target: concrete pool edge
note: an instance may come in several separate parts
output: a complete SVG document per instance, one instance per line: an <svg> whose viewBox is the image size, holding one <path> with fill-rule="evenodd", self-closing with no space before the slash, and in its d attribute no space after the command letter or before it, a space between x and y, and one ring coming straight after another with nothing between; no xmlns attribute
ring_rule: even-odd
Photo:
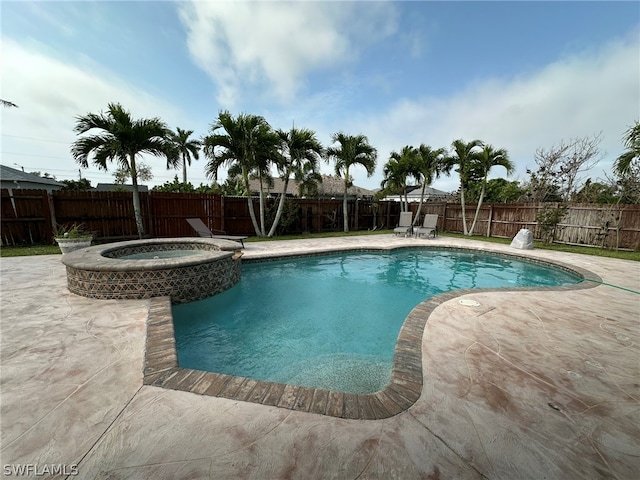
<svg viewBox="0 0 640 480"><path fill-rule="evenodd" d="M429 316L440 304L471 293L490 292L544 291L580 290L596 287L602 282L600 276L588 270L560 262L530 257L521 253L506 253L484 249L438 246L400 247L366 247L328 249L308 254L268 255L252 258L249 263L331 254L368 251L390 251L402 249L439 249L483 253L514 258L562 269L583 279L580 283L557 287L532 287L469 289L447 292L425 300L412 309L400 330L395 347L391 381L383 390L369 394L354 394L271 382L179 367L176 349L170 298L160 297L151 299L149 308L144 366L144 384L169 389L248 402L346 419L375 420L392 417L410 408L421 396L423 384L422 353L422 339Z"/></svg>

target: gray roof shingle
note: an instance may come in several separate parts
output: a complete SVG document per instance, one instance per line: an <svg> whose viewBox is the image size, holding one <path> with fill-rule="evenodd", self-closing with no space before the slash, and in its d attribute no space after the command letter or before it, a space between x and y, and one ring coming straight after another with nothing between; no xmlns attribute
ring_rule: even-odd
<svg viewBox="0 0 640 480"><path fill-rule="evenodd" d="M64 184L55 180L38 176L34 174L24 172L4 165L0 165L0 178L4 181L10 181L25 182L46 184L47 185L64 186Z"/></svg>
<svg viewBox="0 0 640 480"><path fill-rule="evenodd" d="M344 190L344 180L339 177L331 175L322 175L323 181L318 186L318 192L320 196L325 197L329 196L342 197ZM366 189L353 185L348 190L348 195L353 196L373 196L375 191ZM273 178L273 187L264 187L266 193L280 194L284 186L284 181L279 178ZM288 184L287 193L294 196L299 196L298 184L292 178ZM254 179L249 181L250 187L255 193L259 190L259 180Z"/></svg>

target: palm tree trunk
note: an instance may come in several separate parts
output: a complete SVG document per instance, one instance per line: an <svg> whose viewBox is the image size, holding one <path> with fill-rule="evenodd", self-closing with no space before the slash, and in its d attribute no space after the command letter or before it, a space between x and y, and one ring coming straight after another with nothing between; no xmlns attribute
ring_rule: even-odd
<svg viewBox="0 0 640 480"><path fill-rule="evenodd" d="M267 236L271 237L274 235L280 219L283 209L289 182L289 172L287 172L284 184L283 192L281 194L279 201L278 207L273 223Z"/></svg>
<svg viewBox="0 0 640 480"><path fill-rule="evenodd" d="M260 236L265 236L265 212L264 199L263 184L262 173L259 176L259 183L260 187L259 196L259 202L260 224Z"/></svg>
<svg viewBox="0 0 640 480"><path fill-rule="evenodd" d="M132 194L134 214L138 235L141 240L144 235L144 229L138 185L137 178L137 172L135 162L135 155L131 153L130 166L130 173L132 181Z"/></svg>
<svg viewBox="0 0 640 480"><path fill-rule="evenodd" d="M462 182L461 183L461 207L462 211L463 229L463 233L465 236L469 234L468 233L466 221L466 214L465 203L464 188Z"/></svg>
<svg viewBox="0 0 640 480"><path fill-rule="evenodd" d="M343 206L343 230L345 233L349 232L349 224L348 211L347 196L348 188L349 174L348 167L345 171L344 187Z"/></svg>
<svg viewBox="0 0 640 480"><path fill-rule="evenodd" d="M187 184L187 161L186 156L183 152L183 183Z"/></svg>
<svg viewBox="0 0 640 480"><path fill-rule="evenodd" d="M483 180L483 182L480 196L478 201L477 206L475 213L473 222L470 229L469 235L472 236L479 216L479 212L483 201L483 199L485 192L487 180L487 176L485 176Z"/></svg>
<svg viewBox="0 0 640 480"><path fill-rule="evenodd" d="M248 198L248 205L250 217L255 231L257 236L260 236L260 230L258 226L255 214L251 192L248 177L248 173L243 166L242 173L243 179Z"/></svg>
<svg viewBox="0 0 640 480"><path fill-rule="evenodd" d="M423 179L421 193L418 210L413 223L415 225L418 223L424 199L424 196L426 189L425 181Z"/></svg>

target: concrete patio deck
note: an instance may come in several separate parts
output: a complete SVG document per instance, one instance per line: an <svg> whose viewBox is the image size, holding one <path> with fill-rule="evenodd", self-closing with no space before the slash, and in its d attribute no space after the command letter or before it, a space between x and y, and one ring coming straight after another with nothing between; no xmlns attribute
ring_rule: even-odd
<svg viewBox="0 0 640 480"><path fill-rule="evenodd" d="M592 288L570 291L475 292L463 296L481 303L479 307L462 306L456 298L442 303L429 315L422 339L423 388L420 398L407 410L384 420L351 420L143 385L143 368L148 300L93 300L71 294L66 287L66 274L59 256L2 258L0 262L1 311L0 394L0 467L7 478L19 465L28 466L31 478L64 478L68 475L36 475L63 465L70 478L96 479L358 479L430 479L638 479L640 461L640 263L580 255L536 250L525 253L534 258L562 262L595 272L603 281ZM326 239L246 243L245 258L371 247L437 245L514 252L506 246L450 238L420 239L378 235Z"/></svg>

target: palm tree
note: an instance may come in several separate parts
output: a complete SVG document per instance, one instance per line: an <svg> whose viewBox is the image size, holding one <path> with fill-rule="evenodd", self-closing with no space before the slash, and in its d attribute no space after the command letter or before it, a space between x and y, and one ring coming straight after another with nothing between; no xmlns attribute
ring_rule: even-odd
<svg viewBox="0 0 640 480"><path fill-rule="evenodd" d="M199 158L199 150L202 145L201 141L193 139L189 140L189 136L193 134L193 130L183 130L178 127L172 137L175 145L179 152L183 170L183 183L187 184L187 165L191 166L191 158L198 160Z"/></svg>
<svg viewBox="0 0 640 480"><path fill-rule="evenodd" d="M407 179L415 170L417 151L411 146L404 146L400 153L392 151L390 155L390 160L383 166L383 179L381 183L381 189L394 193L400 193L402 211L408 211L408 194ZM404 193L404 200L401 198Z"/></svg>
<svg viewBox="0 0 640 480"><path fill-rule="evenodd" d="M1 103L3 107L16 108L18 108L18 106L12 102L2 99L0 99L0 103Z"/></svg>
<svg viewBox="0 0 640 480"><path fill-rule="evenodd" d="M298 190L301 197L307 196L312 197L318 197L318 185L323 182L323 178L321 174L318 170L312 169L308 163L305 163L301 172L298 173L295 178L298 183Z"/></svg>
<svg viewBox="0 0 640 480"><path fill-rule="evenodd" d="M478 217L486 189L488 174L492 167L499 166L505 167L508 176L514 171L514 165L509 158L507 151L503 149L496 150L490 145L484 145L482 152L480 152L477 164L483 176L481 191L472 225L468 234L472 236Z"/></svg>
<svg viewBox="0 0 640 480"><path fill-rule="evenodd" d="M280 155L277 149L280 140L263 117L249 114L239 114L236 119L227 111L219 113L217 121L211 127L211 133L203 139L204 154L209 160L205 168L207 175L217 181L219 168L223 165L228 165L228 176L240 175L247 193L250 216L257 236L265 236L264 219L264 204L262 185L260 190L260 225L258 225L254 209L249 180L251 174L258 176L262 184L263 178L268 175L268 165Z"/></svg>
<svg viewBox="0 0 640 480"><path fill-rule="evenodd" d="M620 178L630 171L633 159L640 160L640 122L636 121L634 125L629 128L625 133L623 138L624 142L624 147L629 149L617 158L614 164L614 171Z"/></svg>
<svg viewBox="0 0 640 480"><path fill-rule="evenodd" d="M159 157L165 157L168 164L174 165L178 160L178 154L171 140L172 133L164 122L157 118L133 120L129 112L117 103L110 103L106 113L95 114L91 113L76 117L77 121L74 130L79 136L95 129L100 130L100 133L83 137L74 142L71 147L71 154L83 168L88 168L89 156L93 156L92 163L101 169L106 170L108 161L116 161L120 167L128 169L132 182L132 190L134 213L138 234L141 239L144 235L144 230L138 186L138 173L136 165L136 158L141 154L149 154Z"/></svg>
<svg viewBox="0 0 640 480"><path fill-rule="evenodd" d="M440 174L444 168L444 160L446 152L445 148L432 149L429 145L422 144L418 147L412 175L422 184L418 213L414 220L414 224L418 222L425 195L426 187L430 185L435 178L439 178Z"/></svg>
<svg viewBox="0 0 640 480"><path fill-rule="evenodd" d="M306 129L298 129L293 126L290 131L277 130L276 133L280 140L280 144L281 156L278 165L284 184L275 218L269 232L268 237L272 237L276 231L283 209L290 176L293 174L296 180L301 180L316 177L319 167L319 162L322 157L324 150L313 131Z"/></svg>
<svg viewBox="0 0 640 480"><path fill-rule="evenodd" d="M326 154L328 159L333 159L335 162L335 171L338 176L342 176L344 180L343 214L344 224L344 232L349 232L347 204L347 195L348 189L351 184L350 169L353 166L360 165L365 168L369 177L374 173L377 157L377 150L369 144L367 137L361 134L353 136L340 132L332 135L332 143L340 145L329 147Z"/></svg>
<svg viewBox="0 0 640 480"><path fill-rule="evenodd" d="M472 174L474 165L478 157L477 148L481 148L483 144L480 140L476 140L466 143L463 140L459 139L452 142L452 147L453 151L451 155L447 156L444 161L446 166L444 170L448 171L455 166L460 178L460 190L462 214L463 226L464 235L470 235L467 229L465 203L465 192Z"/></svg>

